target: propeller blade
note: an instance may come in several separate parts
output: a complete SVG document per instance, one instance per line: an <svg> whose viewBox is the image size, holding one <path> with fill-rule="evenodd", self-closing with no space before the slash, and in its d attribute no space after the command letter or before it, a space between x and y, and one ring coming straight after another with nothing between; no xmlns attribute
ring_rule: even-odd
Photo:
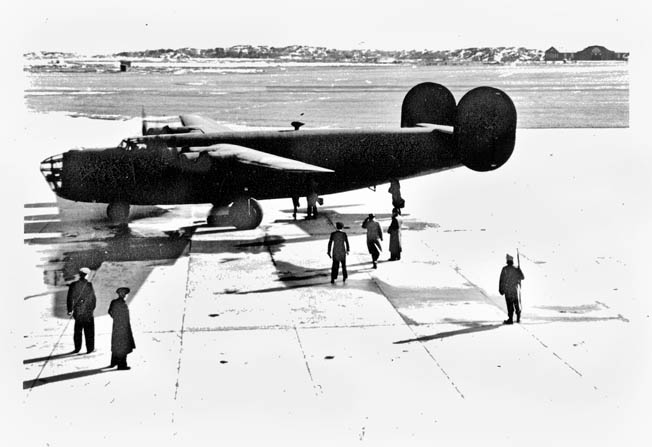
<svg viewBox="0 0 652 447"><path fill-rule="evenodd" d="M144 137L147 133L147 126L146 115L144 106L141 106L141 133Z"/></svg>

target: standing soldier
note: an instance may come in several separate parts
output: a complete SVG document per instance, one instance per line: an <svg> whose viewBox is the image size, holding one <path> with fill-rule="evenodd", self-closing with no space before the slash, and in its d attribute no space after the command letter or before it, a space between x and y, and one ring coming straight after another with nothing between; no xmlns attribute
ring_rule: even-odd
<svg viewBox="0 0 652 447"><path fill-rule="evenodd" d="M505 296L508 314L508 319L503 322L503 324L513 324L513 315L515 309L517 318L516 322L520 324L521 311L518 300L518 287L520 287L520 282L525 279L520 267L513 267L513 257L507 253L506 258L507 265L502 268L499 283L499 293Z"/></svg>
<svg viewBox="0 0 652 447"><path fill-rule="evenodd" d="M306 219L316 219L318 214L317 208L318 196L317 192L312 192L306 197L307 205L307 215Z"/></svg>
<svg viewBox="0 0 652 447"><path fill-rule="evenodd" d="M126 296L130 293L130 289L126 287L121 287L116 290L118 298L114 299L110 304L108 312L113 319L113 323L111 341L111 350L112 354L110 367L118 366L117 370L129 370L126 359L128 354L132 352L135 348L135 344L130 323L129 309L125 301Z"/></svg>
<svg viewBox="0 0 652 447"><path fill-rule="evenodd" d="M333 285L338 275L339 266L341 263L343 276L343 282L345 282L348 276L346 266L346 257L350 250L348 238L346 233L342 231L344 226L342 222L336 222L336 231L331 233L328 245L327 252L328 256L332 258L331 283ZM332 257L331 254L331 247L332 249Z"/></svg>
<svg viewBox="0 0 652 447"><path fill-rule="evenodd" d="M307 205L307 219L316 219L318 213L317 208L317 204L319 197L317 191L318 184L312 177L308 183L308 193L306 197Z"/></svg>
<svg viewBox="0 0 652 447"><path fill-rule="evenodd" d="M405 205L405 200L401 197L400 184L397 179L392 179L390 182L390 186L388 190L392 197L392 207L397 210L397 212L400 216L401 210Z"/></svg>
<svg viewBox="0 0 652 447"><path fill-rule="evenodd" d="M397 216L400 214L398 209L395 207L392 211L392 216L391 223L387 231L390 235L389 247L390 255L390 261L400 260L401 256L402 249L401 232L401 219Z"/></svg>
<svg viewBox="0 0 652 447"><path fill-rule="evenodd" d="M367 248L372 257L373 268L377 269L377 261L382 250L381 242L383 238L382 229L379 223L373 219L376 217L371 212L362 224L362 228L365 228L367 232Z"/></svg>
<svg viewBox="0 0 652 447"><path fill-rule="evenodd" d="M74 353L78 353L81 349L82 343L82 330L84 333L87 353L93 352L94 348L94 319L93 312L96 306L96 298L92 284L85 278L91 273L89 268L84 267L79 269L79 279L70 284L67 296L67 309L68 315L73 317L75 321L73 338L74 344Z"/></svg>
<svg viewBox="0 0 652 447"><path fill-rule="evenodd" d="M300 205L299 197L295 196L292 197L293 207L293 219L296 220L297 212L298 209Z"/></svg>

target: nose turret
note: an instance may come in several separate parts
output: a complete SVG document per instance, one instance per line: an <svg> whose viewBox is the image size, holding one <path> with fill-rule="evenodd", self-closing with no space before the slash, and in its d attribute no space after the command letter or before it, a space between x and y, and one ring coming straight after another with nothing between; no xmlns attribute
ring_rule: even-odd
<svg viewBox="0 0 652 447"><path fill-rule="evenodd" d="M50 157L42 161L40 165L40 169L51 189L57 194L61 191L62 187L63 156L63 154L59 154Z"/></svg>

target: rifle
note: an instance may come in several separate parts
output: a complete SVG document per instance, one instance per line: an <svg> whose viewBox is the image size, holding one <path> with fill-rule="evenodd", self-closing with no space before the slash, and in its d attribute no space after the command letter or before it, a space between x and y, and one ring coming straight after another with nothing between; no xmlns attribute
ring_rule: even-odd
<svg viewBox="0 0 652 447"><path fill-rule="evenodd" d="M521 299L521 294L522 296L521 289L521 282L519 281L517 289L517 294L518 298L519 308L521 312L523 311ZM517 267L520 272L520 254L518 248L517 249Z"/></svg>

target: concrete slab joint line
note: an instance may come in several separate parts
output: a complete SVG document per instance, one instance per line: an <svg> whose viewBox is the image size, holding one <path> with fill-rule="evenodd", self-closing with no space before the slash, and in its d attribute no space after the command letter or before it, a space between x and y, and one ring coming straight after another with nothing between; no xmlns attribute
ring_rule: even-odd
<svg viewBox="0 0 652 447"><path fill-rule="evenodd" d="M188 299L190 292L189 287L190 277L190 273L192 261L192 257L190 257L188 261L188 265L186 275L186 283L183 309L180 332L178 336L179 338L179 349L177 369L177 376L175 384L175 388L174 399L176 402L178 395L179 385L181 364L183 353L183 347L185 328L185 320L186 316ZM172 418L174 421L174 414Z"/></svg>
<svg viewBox="0 0 652 447"><path fill-rule="evenodd" d="M293 327L297 340L298 344L302 354L306 367L308 374L316 396L319 396L321 390L321 386L315 383L304 349L301 342L299 335L298 330L296 326Z"/></svg>

